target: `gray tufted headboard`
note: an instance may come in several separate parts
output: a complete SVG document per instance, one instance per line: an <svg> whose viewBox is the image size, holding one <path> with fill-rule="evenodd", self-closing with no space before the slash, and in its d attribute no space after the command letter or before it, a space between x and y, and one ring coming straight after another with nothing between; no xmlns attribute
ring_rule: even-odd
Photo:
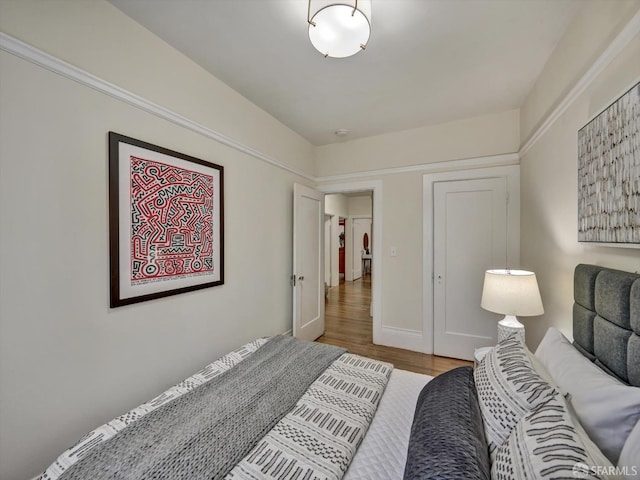
<svg viewBox="0 0 640 480"><path fill-rule="evenodd" d="M626 383L640 387L640 275L593 265L580 264L575 269L574 282L573 330L574 346L584 355L609 373L617 377Z"/></svg>

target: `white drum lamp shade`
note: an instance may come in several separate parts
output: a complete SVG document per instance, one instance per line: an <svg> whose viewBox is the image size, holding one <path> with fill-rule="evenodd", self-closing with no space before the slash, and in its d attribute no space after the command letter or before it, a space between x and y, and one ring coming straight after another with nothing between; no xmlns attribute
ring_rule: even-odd
<svg viewBox="0 0 640 480"><path fill-rule="evenodd" d="M309 0L308 20L309 26L309 37L313 46L326 57L339 58L349 57L365 49L371 33L371 0L343 0L342 2L333 0Z"/></svg>
<svg viewBox="0 0 640 480"><path fill-rule="evenodd" d="M498 324L498 340L505 338L511 333L516 332L521 336L523 343L525 338L523 325L517 320L516 316L531 316L542 315L544 311L536 277L534 272L519 270L488 270L485 274L484 285L482 294L481 307L488 311L506 315Z"/></svg>

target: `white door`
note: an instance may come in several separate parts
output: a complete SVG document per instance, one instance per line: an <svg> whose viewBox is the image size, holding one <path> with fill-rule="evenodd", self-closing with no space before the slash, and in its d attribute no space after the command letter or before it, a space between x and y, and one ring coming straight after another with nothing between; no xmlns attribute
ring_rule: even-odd
<svg viewBox="0 0 640 480"><path fill-rule="evenodd" d="M493 345L497 342L497 326L495 315L480 308L484 274L487 269L505 267L507 256L507 192L506 177L435 182L433 187L434 281L434 351L436 355L472 360L475 348Z"/></svg>
<svg viewBox="0 0 640 480"><path fill-rule="evenodd" d="M304 340L313 341L324 333L324 307L323 254L324 194L302 185L294 184L293 256L293 273L292 277L293 293L293 335L297 338Z"/></svg>

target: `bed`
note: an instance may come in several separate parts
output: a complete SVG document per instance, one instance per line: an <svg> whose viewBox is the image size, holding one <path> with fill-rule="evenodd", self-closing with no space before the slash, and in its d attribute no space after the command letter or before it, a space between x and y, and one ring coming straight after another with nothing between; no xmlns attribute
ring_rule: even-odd
<svg viewBox="0 0 640 480"><path fill-rule="evenodd" d="M89 433L64 453L41 475L40 480L105 479L339 479L354 480L363 479L604 478L640 473L640 276L590 265L576 266L573 344L552 328L533 355L516 337L501 340L476 368L460 367L435 378L395 369L390 364L351 354L337 347L301 341L285 336L258 339L228 354L157 397Z"/></svg>

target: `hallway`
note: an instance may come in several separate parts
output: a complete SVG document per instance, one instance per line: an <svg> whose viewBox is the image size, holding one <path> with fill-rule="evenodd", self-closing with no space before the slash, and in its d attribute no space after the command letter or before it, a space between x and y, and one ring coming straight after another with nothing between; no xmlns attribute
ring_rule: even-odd
<svg viewBox="0 0 640 480"><path fill-rule="evenodd" d="M396 368L434 376L460 366L473 364L467 361L431 355L390 347L376 345L372 344L372 320L369 315L371 298L371 275L368 274L353 282L341 282L339 286L332 287L325 302L325 333L316 341L346 348L353 353L392 363Z"/></svg>

